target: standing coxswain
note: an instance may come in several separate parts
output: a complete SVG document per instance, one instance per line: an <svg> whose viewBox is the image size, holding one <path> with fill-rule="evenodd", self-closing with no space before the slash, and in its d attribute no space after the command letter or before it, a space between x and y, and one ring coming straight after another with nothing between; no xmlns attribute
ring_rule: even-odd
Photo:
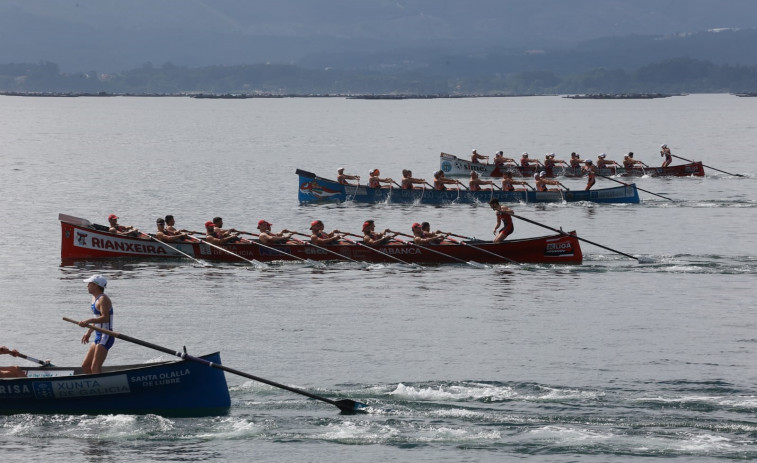
<svg viewBox="0 0 757 463"><path fill-rule="evenodd" d="M489 202L490 207L495 211L497 220L495 227L493 232L495 236L493 242L498 243L504 241L514 230L514 226L511 214L513 213L513 210L507 206L501 205L496 198L492 198ZM500 229L500 224L503 227Z"/></svg>
<svg viewBox="0 0 757 463"><path fill-rule="evenodd" d="M664 157L665 157L664 161L661 167L665 167L669 166L672 162L672 153L670 149L667 145L668 144L662 144L661 147L660 155Z"/></svg>
<svg viewBox="0 0 757 463"><path fill-rule="evenodd" d="M86 327L89 323L98 327L113 330L113 313L112 301L104 292L108 281L101 275L94 275L82 281L88 284L87 289L92 296L91 309L94 317L79 321L79 326ZM115 337L90 328L81 338L82 344L87 344L93 331L96 331L94 342L89 347L82 364L84 374L96 374L101 373L103 364L108 354L110 348L114 345Z"/></svg>

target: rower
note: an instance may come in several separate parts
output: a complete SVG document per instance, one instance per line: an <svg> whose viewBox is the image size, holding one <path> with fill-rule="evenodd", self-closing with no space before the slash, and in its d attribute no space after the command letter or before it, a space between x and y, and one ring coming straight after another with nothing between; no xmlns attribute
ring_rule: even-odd
<svg viewBox="0 0 757 463"><path fill-rule="evenodd" d="M110 223L109 232L111 233L123 236L131 236L135 237L140 235L140 231L132 226L123 226L118 224L117 222L119 218L116 214L110 214L108 217L109 225Z"/></svg>
<svg viewBox="0 0 757 463"><path fill-rule="evenodd" d="M520 162L520 167L523 168L528 168L535 167L535 165L541 165L541 162L537 159L529 158L529 154L525 151L522 155Z"/></svg>
<svg viewBox="0 0 757 463"><path fill-rule="evenodd" d="M582 175L588 175L587 184L585 188L585 191L590 189L596 182L596 168L593 164L591 160L585 160L585 166L582 167Z"/></svg>
<svg viewBox="0 0 757 463"><path fill-rule="evenodd" d="M504 163L509 163L516 164L515 160L514 159L505 157L503 151L502 152L501 150L496 152L493 159L493 163L498 166L503 166L506 164Z"/></svg>
<svg viewBox="0 0 757 463"><path fill-rule="evenodd" d="M328 234L324 232L324 223L320 220L316 220L311 223L310 229L312 233L311 238L311 243L320 246L336 243L341 239L341 232L338 230L334 230Z"/></svg>
<svg viewBox="0 0 757 463"><path fill-rule="evenodd" d="M271 233L271 226L273 225L265 220L259 220L257 227L260 231L259 238L260 242L266 245L286 244L287 241L292 237L294 233L286 229L285 229L278 233Z"/></svg>
<svg viewBox="0 0 757 463"><path fill-rule="evenodd" d="M469 187L470 191L492 191L494 187L490 188L482 188L481 185L494 185L493 181L487 180L481 180L477 172L471 171L469 183Z"/></svg>
<svg viewBox="0 0 757 463"><path fill-rule="evenodd" d="M229 237L233 238L225 242L231 243L242 240L239 235L241 235L239 231L233 228L227 229L223 229L223 219L220 217L213 217L214 231L214 236L224 239Z"/></svg>
<svg viewBox="0 0 757 463"><path fill-rule="evenodd" d="M221 233L216 231L215 223L212 221L206 221L205 224L206 232L206 236L205 241L215 245L219 245L238 240L239 238L239 233L233 234L233 233L225 236Z"/></svg>
<svg viewBox="0 0 757 463"><path fill-rule="evenodd" d="M572 152L571 154L570 167L574 169L581 169L583 165L581 165L584 161L580 159L580 154L579 156L576 152Z"/></svg>
<svg viewBox="0 0 757 463"><path fill-rule="evenodd" d="M367 245L374 246L382 245L393 239L397 236L397 233L391 234L389 229L385 229L385 231L381 233L376 233L374 220L368 220L363 223L362 230L364 234L363 239L363 243Z"/></svg>
<svg viewBox="0 0 757 463"><path fill-rule="evenodd" d="M555 191L560 191L559 188L548 188L548 185L560 185L559 181L555 180L547 179L545 170L534 174L534 178L536 186L536 191L540 192Z"/></svg>
<svg viewBox="0 0 757 463"><path fill-rule="evenodd" d="M14 378L23 377L27 376L24 370L17 366L4 366L0 368L0 378ZM16 357L20 354L16 349L11 350L5 346L0 346L0 355L7 354Z"/></svg>
<svg viewBox="0 0 757 463"><path fill-rule="evenodd" d="M439 170L434 173L434 189L439 191L443 191L447 189L445 185L450 184L456 184L458 185L457 189L459 190L459 184L460 184L459 180L452 179L446 178L444 172L441 170Z"/></svg>
<svg viewBox="0 0 757 463"><path fill-rule="evenodd" d="M498 243L504 241L514 230L514 226L512 218L513 210L507 206L501 205L496 198L492 198L489 202L490 207L495 211L497 220L493 233L495 234L494 243ZM499 229L501 224L503 228Z"/></svg>
<svg viewBox="0 0 757 463"><path fill-rule="evenodd" d="M641 161L633 159L634 154L633 152L629 152L624 158L623 162L623 166L627 169L631 169L637 165L649 167Z"/></svg>
<svg viewBox="0 0 757 463"><path fill-rule="evenodd" d="M423 186L417 187L413 186L416 184L420 184L422 185L426 183L425 179L415 178L412 177L412 171L407 169L403 169L402 173L403 177L401 181L401 189L424 189Z"/></svg>
<svg viewBox="0 0 757 463"><path fill-rule="evenodd" d="M514 180L512 172L506 172L503 174L502 185L502 191L525 191L527 188L515 188L514 184L515 185L529 185L526 181Z"/></svg>
<svg viewBox="0 0 757 463"><path fill-rule="evenodd" d="M554 167L558 164L564 164L567 168L568 164L562 160L555 160L555 153L546 153L545 158L544 167L546 172L546 176L550 177L554 177Z"/></svg>
<svg viewBox="0 0 757 463"><path fill-rule="evenodd" d="M171 242L182 241L189 237L187 233L177 233L173 234L167 231L165 225L165 220L162 218L157 218L156 223L157 231L155 235L156 239L163 242Z"/></svg>
<svg viewBox="0 0 757 463"><path fill-rule="evenodd" d="M471 159L471 163L475 164L479 164L481 159L482 160L486 159L488 161L486 162L488 165L489 156L479 154L476 149L472 149Z"/></svg>
<svg viewBox="0 0 757 463"><path fill-rule="evenodd" d="M174 226L175 224L175 219L173 215L166 215L164 220L165 224L165 233L170 236L171 235L176 235L182 233L189 233L189 230L184 229L176 230Z"/></svg>
<svg viewBox="0 0 757 463"><path fill-rule="evenodd" d="M340 167L337 171L337 183L347 186L359 186L359 182L360 176L354 175L350 175L344 174L344 168ZM358 180L358 184L352 184L346 181L349 180Z"/></svg>
<svg viewBox="0 0 757 463"><path fill-rule="evenodd" d="M429 232L427 233L423 231L421 224L416 222L411 225L413 236L413 242L420 245L435 244L440 244L444 240L445 236L434 233Z"/></svg>
<svg viewBox="0 0 757 463"><path fill-rule="evenodd" d="M662 144L661 147L660 155L665 157L665 159L661 167L665 167L669 166L672 162L672 153L670 149L667 145L668 144Z"/></svg>
<svg viewBox="0 0 757 463"><path fill-rule="evenodd" d="M451 233L446 233L439 230L432 232L430 230L430 223L425 221L421 223L421 229L423 233L423 238L430 238L434 240L429 244L443 244L444 240L448 238Z"/></svg>
<svg viewBox="0 0 757 463"><path fill-rule="evenodd" d="M615 161L606 159L606 154L601 152L598 156L597 161L597 168L599 169L613 167L622 167Z"/></svg>
<svg viewBox="0 0 757 463"><path fill-rule="evenodd" d="M373 188L390 188L393 181L391 178L379 178L380 173L379 169L374 169L368 174L370 175L368 183L368 187ZM388 184L383 186L382 183Z"/></svg>

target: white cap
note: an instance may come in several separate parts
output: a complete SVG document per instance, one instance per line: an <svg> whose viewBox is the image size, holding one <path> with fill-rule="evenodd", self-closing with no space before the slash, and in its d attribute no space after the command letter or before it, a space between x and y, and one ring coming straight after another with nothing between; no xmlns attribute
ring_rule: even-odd
<svg viewBox="0 0 757 463"><path fill-rule="evenodd" d="M534 179L538 179L540 177L540 173L538 172L537 171L534 175Z"/></svg>
<svg viewBox="0 0 757 463"><path fill-rule="evenodd" d="M539 174L540 177L546 177L546 171L541 171Z"/></svg>
<svg viewBox="0 0 757 463"><path fill-rule="evenodd" d="M503 155L503 151L501 150L496 153L496 154Z"/></svg>
<svg viewBox="0 0 757 463"><path fill-rule="evenodd" d="M477 151L478 150L474 149L473 148L472 153L476 153Z"/></svg>
<svg viewBox="0 0 757 463"><path fill-rule="evenodd" d="M103 288L107 287L107 280L103 276L98 274L99 275L94 275L88 278L83 280L83 282L88 283L94 283Z"/></svg>
<svg viewBox="0 0 757 463"><path fill-rule="evenodd" d="M527 152L523 152L525 153L522 153L522 157L528 157L528 153Z"/></svg>
<svg viewBox="0 0 757 463"><path fill-rule="evenodd" d="M597 156L600 158L605 158L606 156L606 154L604 153L602 153Z"/></svg>
<svg viewBox="0 0 757 463"><path fill-rule="evenodd" d="M667 145L666 144L662 144L661 147L662 148L667 148Z"/></svg>

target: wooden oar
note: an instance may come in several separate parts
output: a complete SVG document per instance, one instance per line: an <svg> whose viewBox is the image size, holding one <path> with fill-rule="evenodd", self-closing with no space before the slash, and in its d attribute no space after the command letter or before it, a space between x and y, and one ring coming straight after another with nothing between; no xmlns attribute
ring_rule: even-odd
<svg viewBox="0 0 757 463"><path fill-rule="evenodd" d="M184 256L193 260L201 265L205 267L209 267L213 265L206 262L200 260L183 252L177 248L159 240L151 234L147 235L154 241Z"/></svg>
<svg viewBox="0 0 757 463"><path fill-rule="evenodd" d="M601 248L611 251L629 258L637 260L640 263L642 263L642 259L633 256L597 243L584 238L582 238L576 235L571 235L565 232L532 220L515 214L510 214L510 215L519 219L533 224L553 231L567 236L575 236L579 240L586 242ZM649 263L649 259L645 259L645 263Z"/></svg>
<svg viewBox="0 0 757 463"><path fill-rule="evenodd" d="M659 194L654 193L650 191L642 189L637 186L636 188L641 191L657 196L670 201L675 201L672 199ZM626 186L632 186L627 183L614 179L613 178L596 173L597 176L616 182L622 184Z"/></svg>
<svg viewBox="0 0 757 463"><path fill-rule="evenodd" d="M417 244L412 241L404 241L396 240L403 243L414 246L419 248L445 257L449 259L463 263L480 269L487 268L486 265L473 261L467 261L433 249L423 246ZM412 239L415 236L410 235L400 232L390 230L390 232L395 233L401 236L407 237Z"/></svg>
<svg viewBox="0 0 757 463"><path fill-rule="evenodd" d="M716 171L730 175L741 177L745 177L745 175L731 173L712 167L708 165L702 164L705 167L707 167ZM675 155L670 154L672 155L671 156L679 159L693 163L694 161Z"/></svg>
<svg viewBox="0 0 757 463"><path fill-rule="evenodd" d="M305 259L300 257L273 247L264 244L258 241L252 241L250 242L260 247L274 251L281 254L303 262L309 265L316 266L316 267L325 268L325 264L315 261L311 259ZM259 234L244 231L240 231L240 233L252 236L259 237Z"/></svg>
<svg viewBox="0 0 757 463"><path fill-rule="evenodd" d="M462 241L455 240L448 237L447 239L455 243L456 243L473 248L485 253L514 264L519 264L521 263L511 259L495 253L484 249L466 242ZM450 233L445 233L452 236L459 237L465 239L471 239L466 237Z"/></svg>
<svg viewBox="0 0 757 463"><path fill-rule="evenodd" d="M260 268L266 268L269 266L262 262L258 261L254 259L251 260L215 244L211 243L206 240L200 240L201 242L221 251L236 257Z"/></svg>
<svg viewBox="0 0 757 463"><path fill-rule="evenodd" d="M342 238L353 244L370 250L379 253L388 257L394 260L403 264L418 268L422 268L419 264L413 263L408 262L391 255L376 248L374 248L363 243L358 242L345 237ZM361 236L356 234L350 233L345 233L345 235L361 238Z"/></svg>
<svg viewBox="0 0 757 463"><path fill-rule="evenodd" d="M51 364L50 360L42 360L23 354L19 352L14 353L11 349L7 353L12 356L21 358L38 364L44 367L51 366L55 366Z"/></svg>
<svg viewBox="0 0 757 463"><path fill-rule="evenodd" d="M301 240L295 240L302 244L307 245L326 252L334 255L342 259L350 261L356 263L360 264L364 264L364 263L348 257L328 249L324 247L319 246L307 241ZM310 236L303 233L297 232L291 232L300 236L308 237Z"/></svg>
<svg viewBox="0 0 757 463"><path fill-rule="evenodd" d="M92 324L88 324L84 327L104 333L115 338L136 344L187 360L195 362L247 378L314 399L331 404L339 408L342 412L349 413L354 413L368 406L350 399L344 399L335 401L324 397L319 396L303 390L288 386L247 373L220 364L214 363L198 357L195 357L184 352L176 351L110 330L96 326ZM63 316L63 320L79 325L77 321Z"/></svg>

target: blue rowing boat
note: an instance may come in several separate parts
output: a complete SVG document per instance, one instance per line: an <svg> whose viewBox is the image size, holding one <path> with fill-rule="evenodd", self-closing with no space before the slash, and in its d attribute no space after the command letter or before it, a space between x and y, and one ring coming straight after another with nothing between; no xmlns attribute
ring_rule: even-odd
<svg viewBox="0 0 757 463"><path fill-rule="evenodd" d="M502 202L540 203L551 202L576 202L583 201L599 203L641 203L635 183L616 187L590 190L570 190L541 192L533 191L516 191L508 192L499 190L489 191L475 191L451 189L442 191L430 189L370 188L365 185L353 186L345 186L333 180L322 178L313 173L298 169L295 171L299 176L298 198L300 203L323 203L353 201L359 203L384 203L441 205L455 203L488 203L493 197Z"/></svg>
<svg viewBox="0 0 757 463"><path fill-rule="evenodd" d="M166 416L214 416L227 414L230 407L230 397L224 372L193 361L183 360L172 360L152 363L121 366L104 366L101 374L81 374L81 367L21 367L29 376L22 378L0 378L0 414L156 414ZM221 363L219 352L202 357L213 363Z"/></svg>

